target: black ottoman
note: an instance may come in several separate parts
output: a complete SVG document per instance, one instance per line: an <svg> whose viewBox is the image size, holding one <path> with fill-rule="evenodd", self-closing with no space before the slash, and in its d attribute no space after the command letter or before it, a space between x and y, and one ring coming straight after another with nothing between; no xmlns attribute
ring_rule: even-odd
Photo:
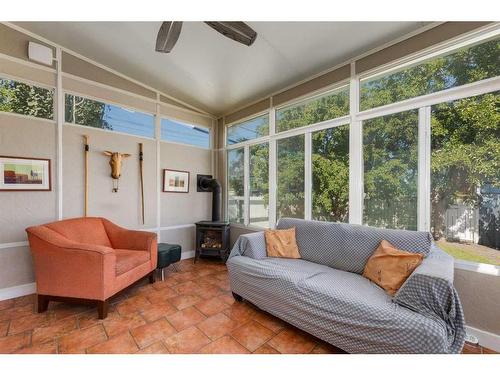
<svg viewBox="0 0 500 375"><path fill-rule="evenodd" d="M158 243L158 256L157 269L161 271L161 277L164 281L164 269L170 265L180 261L181 257L181 246L176 244Z"/></svg>

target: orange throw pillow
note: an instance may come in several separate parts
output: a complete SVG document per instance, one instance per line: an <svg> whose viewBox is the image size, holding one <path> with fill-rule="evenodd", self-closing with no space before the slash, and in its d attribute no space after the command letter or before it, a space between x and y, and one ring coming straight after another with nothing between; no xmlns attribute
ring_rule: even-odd
<svg viewBox="0 0 500 375"><path fill-rule="evenodd" d="M293 228L281 230L265 230L265 236L267 256L272 257L299 259L301 258L298 247L296 241L296 231L294 226Z"/></svg>
<svg viewBox="0 0 500 375"><path fill-rule="evenodd" d="M393 297L402 285L411 274L422 262L423 258L422 254L413 253L398 249L385 240L382 240L374 253L369 259L364 269L363 276L367 278L381 287Z"/></svg>

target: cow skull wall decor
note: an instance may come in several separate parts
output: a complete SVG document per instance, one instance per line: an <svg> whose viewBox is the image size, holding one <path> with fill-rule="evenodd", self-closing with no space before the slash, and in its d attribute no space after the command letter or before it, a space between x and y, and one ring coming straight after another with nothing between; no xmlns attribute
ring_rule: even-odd
<svg viewBox="0 0 500 375"><path fill-rule="evenodd" d="M122 163L123 159L128 158L132 154L107 151L104 151L104 155L109 156L110 158L109 164L111 167L111 176L113 180L113 187L112 192L118 192L118 183L121 173Z"/></svg>

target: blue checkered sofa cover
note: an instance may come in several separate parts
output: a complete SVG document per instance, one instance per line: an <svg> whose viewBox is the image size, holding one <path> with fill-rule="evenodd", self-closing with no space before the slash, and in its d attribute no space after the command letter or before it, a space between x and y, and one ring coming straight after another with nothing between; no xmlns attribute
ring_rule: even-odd
<svg viewBox="0 0 500 375"><path fill-rule="evenodd" d="M365 226L282 218L277 225L278 229L296 227L296 237L302 259L267 258L264 233L260 232L240 236L233 248L227 263L232 291L260 308L309 333L350 353L460 353L463 347L465 335L463 310L453 283L453 258L437 247L428 232L380 229ZM389 296L384 290L361 275L367 261L383 238L399 248L411 252L424 254L423 263L413 272L394 297Z"/></svg>

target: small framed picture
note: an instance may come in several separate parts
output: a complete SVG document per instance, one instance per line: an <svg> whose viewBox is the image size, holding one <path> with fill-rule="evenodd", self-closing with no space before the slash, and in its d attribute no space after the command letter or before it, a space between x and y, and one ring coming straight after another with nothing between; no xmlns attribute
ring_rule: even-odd
<svg viewBox="0 0 500 375"><path fill-rule="evenodd" d="M51 168L50 159L45 159L7 156L0 156L0 191L51 191Z"/></svg>
<svg viewBox="0 0 500 375"><path fill-rule="evenodd" d="M163 169L163 192L167 192L188 193L189 191L189 183L190 173L187 171L172 170L168 169Z"/></svg>

